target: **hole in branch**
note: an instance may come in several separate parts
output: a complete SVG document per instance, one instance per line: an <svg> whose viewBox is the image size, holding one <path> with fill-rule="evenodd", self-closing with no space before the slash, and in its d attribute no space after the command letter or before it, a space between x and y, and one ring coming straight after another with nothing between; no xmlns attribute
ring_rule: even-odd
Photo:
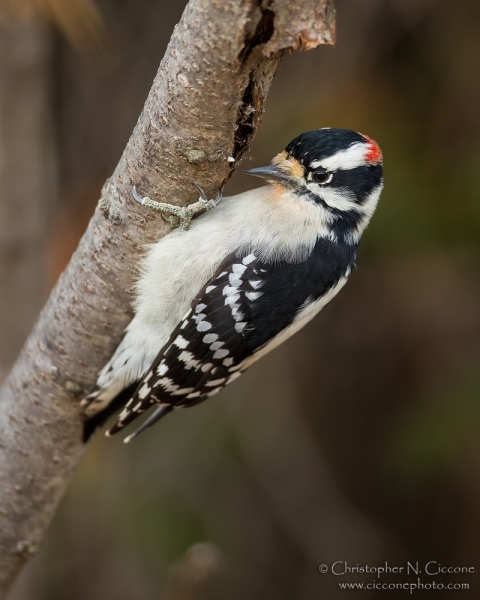
<svg viewBox="0 0 480 600"><path fill-rule="evenodd" d="M251 79L245 90L239 110L237 121L237 126L235 132L233 155L237 160L240 156L248 147L254 133L254 119L256 110L254 105L253 82Z"/></svg>
<svg viewBox="0 0 480 600"><path fill-rule="evenodd" d="M247 33L244 46L239 55L239 59L241 62L245 62L255 47L268 42L272 36L274 31L274 12L268 7L272 2L268 2L267 7L263 8L261 7L261 3L258 4L261 11L261 17L253 33Z"/></svg>

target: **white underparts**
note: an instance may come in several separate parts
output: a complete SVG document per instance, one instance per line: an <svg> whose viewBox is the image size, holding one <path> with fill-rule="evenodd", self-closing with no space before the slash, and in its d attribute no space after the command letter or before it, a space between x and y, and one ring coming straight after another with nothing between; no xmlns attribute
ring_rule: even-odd
<svg viewBox="0 0 480 600"><path fill-rule="evenodd" d="M269 185L224 200L216 209L195 219L187 232L176 230L158 242L149 246L146 256L140 264L140 276L136 285L135 316L127 328L125 337L112 358L99 375L97 383L101 389L102 406L107 404L121 389L142 376L150 366L176 326L189 314L191 301L212 277L222 260L239 248L251 249L255 254L249 254L235 268L229 279L229 289L225 291L225 301L230 304L238 332L244 329L243 315L238 310L235 289L249 263L257 257L268 262L283 260L290 262L300 262L310 254L319 236L327 236L329 232L329 214L311 203L295 196L279 185ZM199 333L207 335L212 326L199 310L195 316ZM219 347L216 357L228 359L226 351ZM184 344L181 334L174 343L182 349ZM187 365L189 356L182 355ZM261 293L256 290L251 295Z"/></svg>
<svg viewBox="0 0 480 600"><path fill-rule="evenodd" d="M268 263L281 260L294 263L303 261L309 256L319 237L331 237L332 214L322 206L297 196L278 185L269 185L224 200L217 208L193 220L188 231L175 230L158 242L149 246L146 256L140 264L140 276L136 285L135 316L127 328L125 337L112 358L99 375L97 383L101 390L98 397L103 407L122 389L142 376L150 367L161 348L165 346L174 330L190 313L192 300L209 282L225 257L241 248L247 255L235 265L222 292L225 304L230 307L237 332L242 332L246 325L239 307L239 286L248 264L257 258ZM342 283L326 297L299 314L293 324L248 360L249 364L291 335L318 312L341 287ZM211 332L212 326L203 310L206 306L198 305L194 317L197 330L207 345L212 345L217 341ZM185 341L180 332L173 343L182 350L179 357L187 368L196 368L195 359L186 350ZM232 358L224 347L213 348L214 358L224 360L227 367ZM167 376L159 381L163 388L171 392L179 391ZM244 293L252 301L262 293L255 280L251 283L254 290ZM158 375L165 376L166 366L160 362ZM330 196L330 202L340 206L341 198ZM202 366L202 372L211 369L212 364ZM214 284L207 287L206 293L215 288Z"/></svg>

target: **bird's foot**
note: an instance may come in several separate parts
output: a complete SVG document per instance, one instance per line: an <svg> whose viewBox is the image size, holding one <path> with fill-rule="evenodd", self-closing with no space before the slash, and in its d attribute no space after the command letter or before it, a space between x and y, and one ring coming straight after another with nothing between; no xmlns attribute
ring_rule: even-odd
<svg viewBox="0 0 480 600"><path fill-rule="evenodd" d="M183 231L187 230L193 217L197 214L210 210L219 204L223 196L223 191L220 189L215 200L209 200L201 187L193 183L192 184L200 193L200 197L198 201L184 207L166 203L159 202L152 200L146 196L144 197L139 196L134 185L132 189L132 194L135 200L142 205L172 216L171 220L165 219L176 226L180 226Z"/></svg>

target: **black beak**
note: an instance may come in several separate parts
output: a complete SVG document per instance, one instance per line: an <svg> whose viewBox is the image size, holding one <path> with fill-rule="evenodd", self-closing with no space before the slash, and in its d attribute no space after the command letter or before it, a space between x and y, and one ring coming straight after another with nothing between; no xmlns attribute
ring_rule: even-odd
<svg viewBox="0 0 480 600"><path fill-rule="evenodd" d="M287 182L292 180L286 173L282 171L277 167L273 165L268 165L270 166L260 167L244 170L244 173L255 176L272 181Z"/></svg>

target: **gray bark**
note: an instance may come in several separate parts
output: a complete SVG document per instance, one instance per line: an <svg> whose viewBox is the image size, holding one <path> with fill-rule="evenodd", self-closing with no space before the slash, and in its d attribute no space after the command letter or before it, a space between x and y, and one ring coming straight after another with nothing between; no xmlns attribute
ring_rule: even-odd
<svg viewBox="0 0 480 600"><path fill-rule="evenodd" d="M70 264L61 277L0 393L0 595L5 595L19 569L35 551L72 474L86 450L82 438L84 420L78 400L93 388L98 372L114 351L131 316L130 290L142 246L169 232L161 217L136 205L130 196L133 183L140 193L166 202L191 203L197 195L190 183L194 181L212 195L227 181L235 166L227 158L240 159L258 129L272 78L286 52L334 42L334 14L331 0L276 0L269 2L238 0L191 0L172 36L140 118L115 171L105 185L96 211Z"/></svg>

